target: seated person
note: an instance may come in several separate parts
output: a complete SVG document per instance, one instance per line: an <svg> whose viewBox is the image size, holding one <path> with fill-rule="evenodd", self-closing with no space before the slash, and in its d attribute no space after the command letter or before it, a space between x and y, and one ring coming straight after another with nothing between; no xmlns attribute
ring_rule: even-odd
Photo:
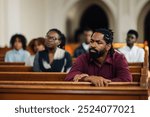
<svg viewBox="0 0 150 117"><path fill-rule="evenodd" d="M62 34L59 30L55 29L50 29L47 34L46 37L45 43L46 47L47 48L43 51L37 53L35 57L33 69L35 71L52 72L67 72L70 68L72 64L70 63L72 63L70 54L66 51L58 47L59 44L60 46L62 39L61 41L62 37L61 39Z"/></svg>
<svg viewBox="0 0 150 117"><path fill-rule="evenodd" d="M86 28L85 30L84 28L83 34L84 42L75 50L74 55L75 58L84 53L87 53L89 50L89 45L92 33L93 33L92 29L88 28Z"/></svg>
<svg viewBox="0 0 150 117"><path fill-rule="evenodd" d="M95 85L96 86L106 86L111 82L130 82L132 78L132 77L129 71L128 64L124 56L124 55L113 49L112 45L113 39L113 33L109 30L105 29L101 28L103 29L97 29L93 34L90 41L90 46L89 53L83 54L77 58L77 59L72 67L70 71L67 75L65 79L65 80L70 81L88 81Z"/></svg>
<svg viewBox="0 0 150 117"><path fill-rule="evenodd" d="M128 62L144 62L144 50L143 49L138 47L133 44L136 43L136 42L138 38L138 32L134 30L129 30L127 34L126 43L128 44L124 47L119 49L120 52L124 54Z"/></svg>
<svg viewBox="0 0 150 117"><path fill-rule="evenodd" d="M10 42L10 44L12 48L12 50L8 51L5 56L5 62L25 62L26 58L27 58L31 55L30 54L27 50L26 52L26 42L27 42L25 37L23 35L19 34L16 34L12 36Z"/></svg>
<svg viewBox="0 0 150 117"><path fill-rule="evenodd" d="M34 62L35 55L37 52L45 50L45 39L41 37L37 38L36 38L32 40L31 40L28 46L31 51L32 55L30 55L27 59L25 63L26 66L33 66L33 62Z"/></svg>

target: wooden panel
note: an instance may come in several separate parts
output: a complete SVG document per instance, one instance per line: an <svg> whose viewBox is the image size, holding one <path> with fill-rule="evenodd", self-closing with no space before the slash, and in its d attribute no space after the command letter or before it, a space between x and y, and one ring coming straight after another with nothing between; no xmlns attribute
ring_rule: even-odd
<svg viewBox="0 0 150 117"><path fill-rule="evenodd" d="M17 65L0 65L0 72L33 72L33 68L29 66Z"/></svg>
<svg viewBox="0 0 150 117"><path fill-rule="evenodd" d="M118 48L122 48L122 47L126 46L126 43L113 43L113 48L118 49ZM136 43L135 45L139 47L144 48L145 47L144 43Z"/></svg>
<svg viewBox="0 0 150 117"><path fill-rule="evenodd" d="M3 65L9 66L12 65L20 65L24 66L26 64L23 62L0 62L0 66Z"/></svg>
<svg viewBox="0 0 150 117"><path fill-rule="evenodd" d="M141 68L143 67L137 66L129 66L129 71L132 73L141 73Z"/></svg>
<svg viewBox="0 0 150 117"><path fill-rule="evenodd" d="M8 80L20 81L18 80L23 81L64 81L65 76L66 78L66 73L56 72L0 72L0 81L5 80L10 81Z"/></svg>
<svg viewBox="0 0 150 117"><path fill-rule="evenodd" d="M0 72L0 81L5 80L10 81L8 80L12 80L16 81L18 80L27 81L64 81L65 76L66 78L67 73L55 72L47 73L49 72ZM140 80L141 74L139 73L133 73L132 76L133 78L133 82L139 82Z"/></svg>
<svg viewBox="0 0 150 117"><path fill-rule="evenodd" d="M143 67L143 63L141 62L136 62L134 63L128 63L129 68L131 66L138 66Z"/></svg>
<svg viewBox="0 0 150 117"><path fill-rule="evenodd" d="M49 99L47 100L53 99L57 100L58 99L69 100L73 99L88 100L93 100L98 99L96 100L103 99L117 99L115 100L122 99L148 99L148 90L145 88L141 88L139 85L139 83L114 83L109 83L111 84L107 87L97 87L93 86L88 82L77 82L79 83L71 82L47 82L47 84L43 82L27 82L15 82L11 81L11 83L7 83L2 81L1 83L0 81L0 99Z"/></svg>

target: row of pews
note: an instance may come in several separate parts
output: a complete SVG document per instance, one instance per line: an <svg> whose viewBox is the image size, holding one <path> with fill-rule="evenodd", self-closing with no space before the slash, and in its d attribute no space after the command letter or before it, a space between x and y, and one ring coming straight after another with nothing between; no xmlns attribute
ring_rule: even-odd
<svg viewBox="0 0 150 117"><path fill-rule="evenodd" d="M133 81L131 82L114 82L110 83L108 87L96 87L91 84L92 83L86 82L68 82L64 81L64 77L65 78L67 74L65 73L59 73L55 72L51 73L43 72L34 72L32 71L32 67L28 67L23 64L25 63L8 63L0 62L0 99L4 99L23 100L27 99L32 100L61 100L99 100L103 99L103 100L107 99L116 100L147 100L150 93L149 87L148 66L149 68L148 54L149 52L148 47L145 47L145 59L144 63L129 63L129 67L130 71L131 72L133 77Z"/></svg>

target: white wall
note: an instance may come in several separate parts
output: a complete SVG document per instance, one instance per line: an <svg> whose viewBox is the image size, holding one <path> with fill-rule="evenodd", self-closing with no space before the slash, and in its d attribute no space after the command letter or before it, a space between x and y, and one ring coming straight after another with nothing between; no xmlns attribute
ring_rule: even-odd
<svg viewBox="0 0 150 117"><path fill-rule="evenodd" d="M21 32L23 32L29 40L33 38L41 36L45 36L45 29L44 31L45 25L45 0L21 0L20 8L21 10L20 18L21 22Z"/></svg>
<svg viewBox="0 0 150 117"><path fill-rule="evenodd" d="M62 32L66 33L66 20L68 16L69 13L73 7L74 5L74 10L77 11L76 14L70 14L75 16L77 18L80 13L80 9L78 9L87 5L82 5L87 3L87 2L81 2L83 4L80 4L80 0L0 0L0 46L4 46L9 44L10 37L15 33L23 33L28 39L28 41L35 37L44 36L45 36L46 32L51 28L57 28L61 30ZM125 42L125 39L127 31L131 28L140 30L138 25L138 21L141 11L145 5L149 0L91 0L87 0L89 4L92 1L93 1L97 2L100 6L102 4L102 6L109 16L109 18L111 26L115 32L115 42ZM142 43L143 39L141 35L139 41ZM78 26L78 23L74 25Z"/></svg>

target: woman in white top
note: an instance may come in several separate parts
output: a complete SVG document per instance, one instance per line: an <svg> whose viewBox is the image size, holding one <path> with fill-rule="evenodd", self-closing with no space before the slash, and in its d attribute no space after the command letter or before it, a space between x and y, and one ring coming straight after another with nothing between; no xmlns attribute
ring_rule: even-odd
<svg viewBox="0 0 150 117"><path fill-rule="evenodd" d="M26 59L25 65L28 66L33 66L33 62L34 62L35 55L37 52L45 50L45 39L43 37L39 37L39 38L32 39L29 44L28 46L30 51L31 51L31 55Z"/></svg>

